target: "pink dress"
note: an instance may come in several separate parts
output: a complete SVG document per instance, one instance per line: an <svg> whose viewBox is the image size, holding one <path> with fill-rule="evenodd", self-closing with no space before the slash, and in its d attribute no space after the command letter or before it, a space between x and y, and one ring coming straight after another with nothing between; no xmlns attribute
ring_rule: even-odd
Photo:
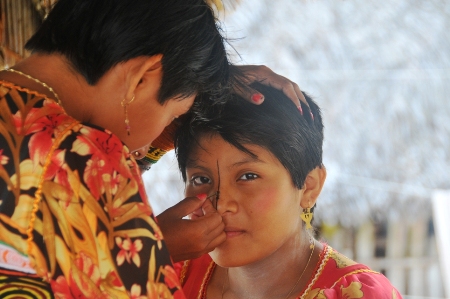
<svg viewBox="0 0 450 299"><path fill-rule="evenodd" d="M321 254L315 270L310 278L309 282L305 288L297 297L299 299L357 299L362 298L369 299L398 299L402 298L398 291L393 287L385 276L368 268L367 266L354 262L336 251L324 243L324 248ZM195 260L185 261L182 265L180 271L180 278L185 295L189 299L202 299L206 298L207 287L216 265L212 260L207 254Z"/></svg>

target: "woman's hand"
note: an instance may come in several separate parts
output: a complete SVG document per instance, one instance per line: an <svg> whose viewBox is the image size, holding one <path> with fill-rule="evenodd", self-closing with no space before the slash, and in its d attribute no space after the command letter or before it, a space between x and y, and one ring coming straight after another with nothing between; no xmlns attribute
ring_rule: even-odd
<svg viewBox="0 0 450 299"><path fill-rule="evenodd" d="M259 82L265 85L270 86L276 89L283 91L283 93L293 101L303 115L303 113L300 102L302 102L305 106L309 108L309 106L303 94L297 84L286 78L273 72L271 69L266 66L250 65L234 65L238 74L242 74L244 76L239 76L239 80L243 81L244 85L247 86L254 82ZM261 104L264 100L263 95L250 87L245 87L240 84L236 84L234 90L235 93L255 104Z"/></svg>
<svg viewBox="0 0 450 299"><path fill-rule="evenodd" d="M177 262L196 258L211 251L227 239L224 230L224 224L220 215L213 206L210 200L206 200L206 196L200 199L196 197L189 197L157 216L158 223L160 227L170 254L174 262ZM193 213L198 216L191 219L184 219L184 217ZM203 215L198 215L201 210Z"/></svg>

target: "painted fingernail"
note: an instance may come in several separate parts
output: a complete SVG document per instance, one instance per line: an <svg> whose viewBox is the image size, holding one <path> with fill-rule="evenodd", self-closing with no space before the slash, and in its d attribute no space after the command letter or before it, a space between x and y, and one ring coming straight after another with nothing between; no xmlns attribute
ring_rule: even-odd
<svg viewBox="0 0 450 299"><path fill-rule="evenodd" d="M203 201L207 198L207 194L205 193L203 194L199 194L196 196L199 200Z"/></svg>
<svg viewBox="0 0 450 299"><path fill-rule="evenodd" d="M311 118L314 122L314 116L312 112L310 111Z"/></svg>
<svg viewBox="0 0 450 299"><path fill-rule="evenodd" d="M253 94L251 99L254 103L259 104L263 102L264 101L264 97L263 95L259 93L254 93L256 94Z"/></svg>
<svg viewBox="0 0 450 299"><path fill-rule="evenodd" d="M300 105L297 107L301 115L303 115L303 111L301 105Z"/></svg>

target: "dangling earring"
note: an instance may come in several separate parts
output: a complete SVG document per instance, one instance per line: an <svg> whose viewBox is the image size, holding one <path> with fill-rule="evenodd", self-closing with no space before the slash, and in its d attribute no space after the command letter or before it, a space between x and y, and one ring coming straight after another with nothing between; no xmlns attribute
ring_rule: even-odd
<svg viewBox="0 0 450 299"><path fill-rule="evenodd" d="M303 209L303 211L300 216L301 216L301 219L305 222L306 226L306 229L312 229L311 223L313 216L313 212L311 212L311 208L305 208L307 209Z"/></svg>
<svg viewBox="0 0 450 299"><path fill-rule="evenodd" d="M122 107L124 107L125 121L125 129L127 130L127 134L130 135L130 128L128 114L127 108L129 104L130 104L134 101L135 97L135 95L134 94L132 98L129 102L125 103L126 99L124 98L121 103Z"/></svg>

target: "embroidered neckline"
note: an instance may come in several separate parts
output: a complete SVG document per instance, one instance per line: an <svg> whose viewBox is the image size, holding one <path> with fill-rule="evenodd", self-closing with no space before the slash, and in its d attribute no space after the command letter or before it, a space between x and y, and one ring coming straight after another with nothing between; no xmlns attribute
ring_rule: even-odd
<svg viewBox="0 0 450 299"><path fill-rule="evenodd" d="M310 281L307 285L305 289L301 292L297 298L298 299L304 299L305 297L310 291L312 287L317 281L322 274L325 267L331 255L333 249L329 246L327 244L323 244L324 247L320 255L316 268L313 272L314 275L312 276Z"/></svg>
<svg viewBox="0 0 450 299"><path fill-rule="evenodd" d="M211 261L211 262L209 265L205 275L202 282L198 295L198 299L205 299L206 297L206 295L207 287L211 278L215 268L216 268L216 265L214 261Z"/></svg>
<svg viewBox="0 0 450 299"><path fill-rule="evenodd" d="M182 285L184 284L184 280L186 276L187 271L191 262L191 260L187 260L183 262L182 271L181 269L180 278L180 285Z"/></svg>

